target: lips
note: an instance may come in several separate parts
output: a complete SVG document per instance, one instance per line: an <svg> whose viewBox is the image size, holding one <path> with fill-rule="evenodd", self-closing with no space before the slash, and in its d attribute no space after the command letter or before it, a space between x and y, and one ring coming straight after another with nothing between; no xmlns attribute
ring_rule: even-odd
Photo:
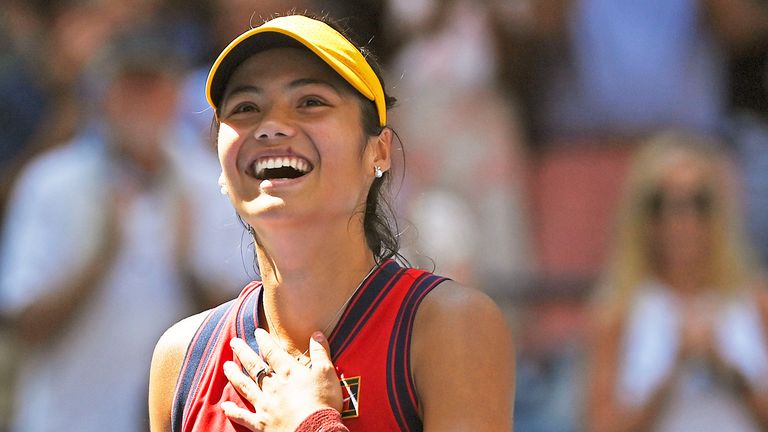
<svg viewBox="0 0 768 432"><path fill-rule="evenodd" d="M252 165L251 171L254 177L261 180L288 179L293 179L301 177L312 171L313 167L311 163L303 158L295 156L270 156L257 159Z"/></svg>

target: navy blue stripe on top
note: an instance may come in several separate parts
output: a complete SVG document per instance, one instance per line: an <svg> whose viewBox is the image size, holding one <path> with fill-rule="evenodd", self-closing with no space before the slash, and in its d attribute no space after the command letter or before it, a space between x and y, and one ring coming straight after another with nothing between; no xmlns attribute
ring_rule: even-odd
<svg viewBox="0 0 768 432"><path fill-rule="evenodd" d="M247 298L238 312L237 320L236 333L237 337L245 340L250 347L257 353L259 353L259 349L255 339L255 330L259 327L258 312L262 297L263 289L261 287L252 291Z"/></svg>
<svg viewBox="0 0 768 432"><path fill-rule="evenodd" d="M387 294L405 272L394 260L388 260L372 273L362 284L359 290L355 293L335 329L329 337L329 342L333 359L338 359L348 347L357 333L365 324L381 302L385 299Z"/></svg>
<svg viewBox="0 0 768 432"><path fill-rule="evenodd" d="M235 300L232 300L213 309L190 342L180 374L175 398L172 410L172 432L182 432L183 417L186 410L187 401L194 399L194 395L201 377L201 372L209 360L212 349L220 333L220 328L226 321Z"/></svg>
<svg viewBox="0 0 768 432"><path fill-rule="evenodd" d="M410 346L413 327L418 307L421 302L431 290L446 279L425 272L414 282L413 287L404 300L399 311L391 337L388 351L387 368L387 386L391 409L402 431L421 431L423 427L419 414L410 364Z"/></svg>

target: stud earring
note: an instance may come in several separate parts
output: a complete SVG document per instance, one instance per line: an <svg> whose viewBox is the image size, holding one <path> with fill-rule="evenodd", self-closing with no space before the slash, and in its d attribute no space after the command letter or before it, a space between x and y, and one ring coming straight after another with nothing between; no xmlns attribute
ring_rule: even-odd
<svg viewBox="0 0 768 432"><path fill-rule="evenodd" d="M223 172L218 179L218 184L220 187L220 193L223 195L228 195L228 189L226 181L224 177Z"/></svg>
<svg viewBox="0 0 768 432"><path fill-rule="evenodd" d="M380 178L383 176L383 172L380 166L375 166L374 169L374 174L376 178Z"/></svg>

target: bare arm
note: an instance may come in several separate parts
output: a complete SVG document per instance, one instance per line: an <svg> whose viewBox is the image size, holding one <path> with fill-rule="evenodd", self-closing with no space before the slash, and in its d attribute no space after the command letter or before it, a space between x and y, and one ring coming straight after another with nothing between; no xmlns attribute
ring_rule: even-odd
<svg viewBox="0 0 768 432"><path fill-rule="evenodd" d="M151 365L149 383L149 403L150 431L155 432L171 432L171 415L176 384L184 359L187 348L195 333L210 311L206 311L183 320L173 326L162 335L157 344L154 351Z"/></svg>
<svg viewBox="0 0 768 432"><path fill-rule="evenodd" d="M484 294L449 281L435 288L424 300L417 313L412 342L412 371L415 381L425 431L512 431L514 387L514 357L511 334L504 317L498 307Z"/></svg>

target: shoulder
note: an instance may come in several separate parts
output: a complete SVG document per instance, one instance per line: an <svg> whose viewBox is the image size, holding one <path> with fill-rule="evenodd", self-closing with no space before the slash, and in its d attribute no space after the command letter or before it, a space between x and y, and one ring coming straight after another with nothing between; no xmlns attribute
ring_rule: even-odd
<svg viewBox="0 0 768 432"><path fill-rule="evenodd" d="M207 311L188 317L178 322L164 332L156 344L153 360L157 358L166 362L171 359L180 356L182 361L188 346L201 324L212 310Z"/></svg>
<svg viewBox="0 0 768 432"><path fill-rule="evenodd" d="M22 175L28 177L33 177L61 179L62 175L66 177L84 175L83 171L87 172L104 160L103 152L95 144L84 138L75 138L74 140L44 151L30 160L23 170Z"/></svg>
<svg viewBox="0 0 768 432"><path fill-rule="evenodd" d="M425 298L417 313L416 329L427 329L433 327L439 327L449 330L462 333L472 333L479 327L489 330L508 331L506 320L501 310L491 298L480 290L465 286L451 280L446 280L434 288Z"/></svg>
<svg viewBox="0 0 768 432"><path fill-rule="evenodd" d="M422 358L430 363L434 348L441 351L447 346L453 347L451 355L469 355L479 349L487 350L491 348L500 350L499 355L511 358L512 338L506 317L496 303L487 295L480 290L465 286L451 280L446 280L434 288L424 299L417 312L414 324L412 350L414 358Z"/></svg>
<svg viewBox="0 0 768 432"><path fill-rule="evenodd" d="M481 291L447 280L433 289L423 301L416 315L411 346L411 373L414 378L421 407L425 430L509 430L514 389L514 357L512 337L506 318L494 301Z"/></svg>
<svg viewBox="0 0 768 432"><path fill-rule="evenodd" d="M14 187L14 199L26 199L30 197L43 196L50 198L63 200L63 196L71 199L73 190L91 187L91 183L95 183L94 175L98 175L102 158L100 153L91 147L75 141L61 145L37 155L24 166L15 181Z"/></svg>
<svg viewBox="0 0 768 432"><path fill-rule="evenodd" d="M512 365L512 337L507 318L497 304L485 293L477 289L463 285L451 280L446 280L434 288L424 299L416 314L413 333L412 356L416 359L423 359L427 365L433 361L435 356L447 356L454 357L461 356L474 357L479 350L488 354L497 356L508 364ZM445 347L451 347L450 353L444 353Z"/></svg>
<svg viewBox="0 0 768 432"><path fill-rule="evenodd" d="M177 323L164 332L156 344L152 359L150 374L149 404L151 431L170 431L170 421L176 382L182 367L188 346L200 326L209 314L210 310L187 318Z"/></svg>

